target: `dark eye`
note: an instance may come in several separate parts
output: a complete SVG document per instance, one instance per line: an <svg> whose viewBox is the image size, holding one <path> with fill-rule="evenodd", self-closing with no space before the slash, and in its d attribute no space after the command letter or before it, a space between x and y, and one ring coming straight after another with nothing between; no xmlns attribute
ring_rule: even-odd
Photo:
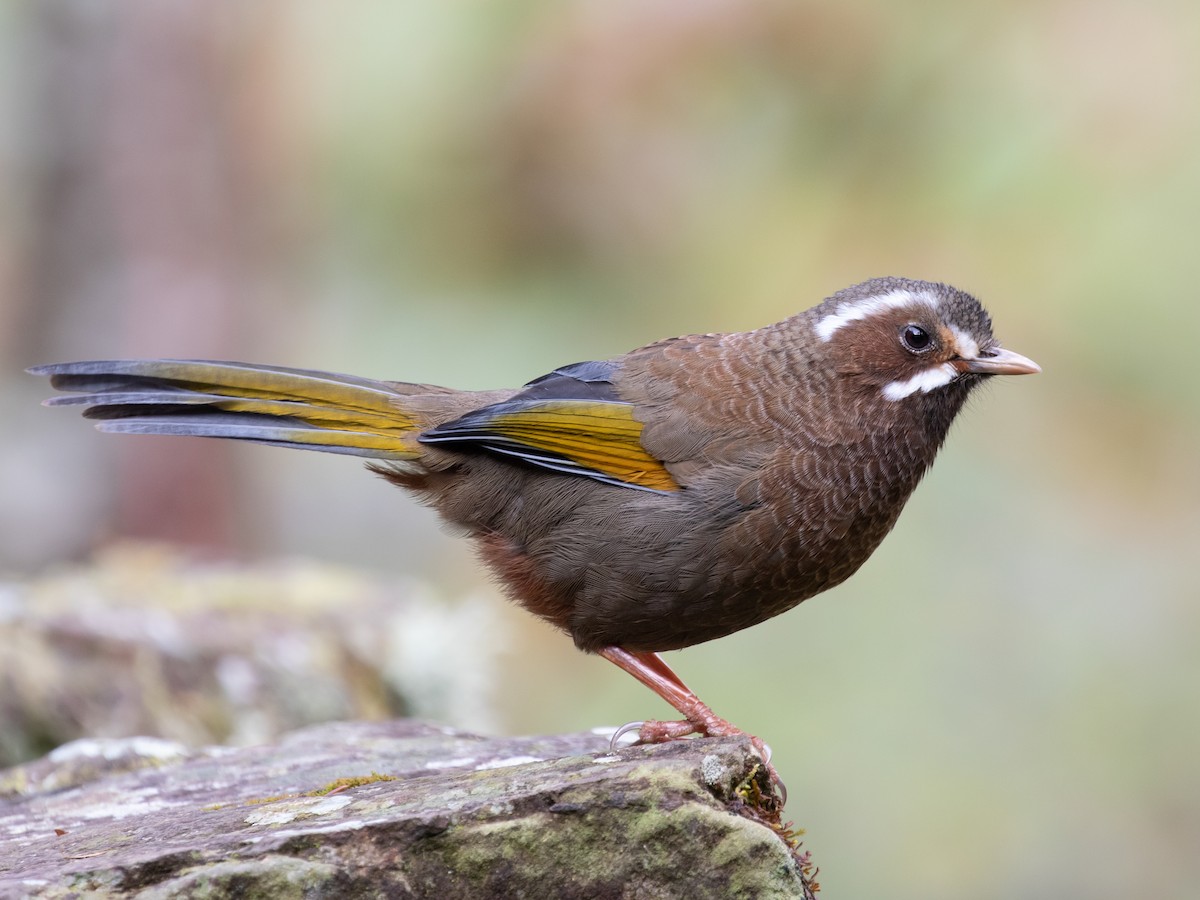
<svg viewBox="0 0 1200 900"><path fill-rule="evenodd" d="M915 353L921 353L927 351L932 346L932 338L928 331L915 324L907 324L901 332L901 339L906 349Z"/></svg>

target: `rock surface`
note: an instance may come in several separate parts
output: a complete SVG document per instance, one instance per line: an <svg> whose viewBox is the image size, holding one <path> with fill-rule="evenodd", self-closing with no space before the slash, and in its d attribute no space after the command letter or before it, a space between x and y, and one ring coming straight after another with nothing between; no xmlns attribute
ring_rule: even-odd
<svg viewBox="0 0 1200 900"><path fill-rule="evenodd" d="M694 740L609 752L607 735L588 733L548 737L488 738L404 719L385 723L335 723L295 731L270 746L192 750L160 739L84 740L65 745L42 759L0 773L0 898L139 897L339 898L344 897L450 898L811 898L808 861L778 822L778 810L758 760L744 738Z"/></svg>

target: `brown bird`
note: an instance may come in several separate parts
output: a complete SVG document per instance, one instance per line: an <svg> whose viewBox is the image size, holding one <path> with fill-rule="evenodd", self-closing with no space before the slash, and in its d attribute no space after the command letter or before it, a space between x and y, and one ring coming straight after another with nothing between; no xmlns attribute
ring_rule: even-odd
<svg viewBox="0 0 1200 900"><path fill-rule="evenodd" d="M658 655L754 626L841 582L858 569L892 527L971 391L990 376L1037 373L1035 362L998 346L986 312L974 297L943 284L883 277L844 290L790 319L749 332L696 335L663 340L611 359L566 365L517 389L480 392L241 363L173 360L81 362L36 367L58 389L84 394L48 400L48 404L80 404L102 431L219 437L368 457L371 469L411 492L473 538L480 555L517 603L571 635L579 649L604 656L648 686L683 715L684 722L638 722L640 740L741 733L699 700Z"/></svg>

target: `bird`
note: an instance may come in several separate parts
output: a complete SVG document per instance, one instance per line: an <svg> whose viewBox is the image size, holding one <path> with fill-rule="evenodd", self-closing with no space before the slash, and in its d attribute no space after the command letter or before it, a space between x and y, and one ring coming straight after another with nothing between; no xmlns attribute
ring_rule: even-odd
<svg viewBox="0 0 1200 900"><path fill-rule="evenodd" d="M654 342L617 357L565 365L514 389L473 391L264 365L200 360L106 360L44 365L29 369L63 392L47 405L80 405L101 431L221 438L364 457L370 469L410 492L471 539L483 563L517 604L569 635L579 649L606 658L661 696L683 719L630 723L640 742L746 734L701 701L659 655L755 626L846 580L867 560L893 526L971 393L994 376L1038 373L1040 366L996 341L988 313L974 296L943 283L888 277L853 285L778 323L744 332L687 335ZM765 743L747 734L776 779Z"/></svg>

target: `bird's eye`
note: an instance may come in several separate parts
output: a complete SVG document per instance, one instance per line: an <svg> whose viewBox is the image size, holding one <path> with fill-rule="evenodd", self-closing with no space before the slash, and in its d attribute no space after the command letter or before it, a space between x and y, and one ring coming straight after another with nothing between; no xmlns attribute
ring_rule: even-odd
<svg viewBox="0 0 1200 900"><path fill-rule="evenodd" d="M930 349L932 345L932 338L928 331L915 324L907 324L901 332L901 339L906 349L914 353L922 353Z"/></svg>

